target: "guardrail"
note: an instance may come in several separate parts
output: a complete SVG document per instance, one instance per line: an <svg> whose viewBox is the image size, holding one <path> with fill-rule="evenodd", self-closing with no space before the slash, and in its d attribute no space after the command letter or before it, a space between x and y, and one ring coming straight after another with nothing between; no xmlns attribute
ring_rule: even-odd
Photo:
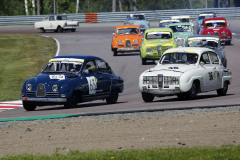
<svg viewBox="0 0 240 160"><path fill-rule="evenodd" d="M240 7L236 7L234 8L220 8L188 9L166 10L141 11L129 12L110 12L92 13L68 14L69 19L78 21L82 23L95 23L116 22L123 22L126 18L127 15L135 13L141 13L145 14L146 18L151 21L157 21L161 19L168 18L172 16L179 15L187 15L191 16L192 19L196 18L199 13L202 12L214 12L216 13L218 17L233 18L233 17L238 18L240 17ZM31 15L29 16L0 16L0 25L10 25L29 24L34 24L34 22L40 21L47 15Z"/></svg>

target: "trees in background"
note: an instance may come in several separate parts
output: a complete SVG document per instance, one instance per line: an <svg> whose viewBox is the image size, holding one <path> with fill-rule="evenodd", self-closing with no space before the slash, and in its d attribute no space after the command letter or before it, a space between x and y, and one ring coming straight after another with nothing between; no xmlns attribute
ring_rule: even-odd
<svg viewBox="0 0 240 160"><path fill-rule="evenodd" d="M240 0L153 0L149 1L143 0L0 0L0 16L24 15L57 14L68 13L66 14L73 13L79 13L102 12L115 12L132 11L155 10L182 9L208 8L219 7L225 7L234 6L239 7Z"/></svg>

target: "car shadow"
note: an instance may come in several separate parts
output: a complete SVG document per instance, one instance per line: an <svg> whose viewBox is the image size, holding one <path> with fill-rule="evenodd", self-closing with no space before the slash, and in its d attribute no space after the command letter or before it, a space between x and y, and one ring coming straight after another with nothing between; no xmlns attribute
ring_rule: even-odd
<svg viewBox="0 0 240 160"><path fill-rule="evenodd" d="M118 53L116 57L119 56L139 56L141 54L139 53Z"/></svg>
<svg viewBox="0 0 240 160"><path fill-rule="evenodd" d="M164 98L159 100L158 100L156 96L155 101L154 99L153 103L156 102L171 102L186 101L195 101L205 99L209 99L214 98L221 97L223 96L219 96L216 94L208 94L206 95L197 95L197 98L193 100L187 99L181 99L176 96L170 96L172 97L167 96L163 97L158 97L160 98ZM225 96L230 96L234 94L228 94Z"/></svg>
<svg viewBox="0 0 240 160"><path fill-rule="evenodd" d="M109 104L105 102L97 102L95 103L79 103L77 106L73 107L69 107L65 108L64 105L56 105L52 107L48 106L38 106L35 111L40 111L55 110L61 110L81 108L87 108L92 107L105 106L112 105L114 104ZM114 103L117 104L126 103L128 102L116 102L118 103Z"/></svg>

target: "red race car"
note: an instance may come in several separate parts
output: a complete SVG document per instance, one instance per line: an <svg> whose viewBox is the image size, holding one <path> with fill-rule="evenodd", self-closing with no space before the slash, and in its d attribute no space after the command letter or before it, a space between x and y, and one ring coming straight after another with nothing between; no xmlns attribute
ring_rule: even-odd
<svg viewBox="0 0 240 160"><path fill-rule="evenodd" d="M202 35L214 35L219 36L221 42L225 42L225 44L231 45L232 35L231 30L229 28L227 22L225 18L208 18L203 21L202 27L200 33Z"/></svg>

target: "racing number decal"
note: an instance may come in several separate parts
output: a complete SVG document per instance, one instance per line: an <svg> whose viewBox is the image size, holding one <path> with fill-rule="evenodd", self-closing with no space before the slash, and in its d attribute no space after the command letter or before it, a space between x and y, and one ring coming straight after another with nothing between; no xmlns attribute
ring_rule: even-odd
<svg viewBox="0 0 240 160"><path fill-rule="evenodd" d="M209 79L210 81L213 80L213 73L212 72L208 72L209 76Z"/></svg>
<svg viewBox="0 0 240 160"><path fill-rule="evenodd" d="M95 94L96 93L97 85L97 78L93 77L95 76L89 76L91 77L87 77L88 84L89 88L89 94Z"/></svg>

